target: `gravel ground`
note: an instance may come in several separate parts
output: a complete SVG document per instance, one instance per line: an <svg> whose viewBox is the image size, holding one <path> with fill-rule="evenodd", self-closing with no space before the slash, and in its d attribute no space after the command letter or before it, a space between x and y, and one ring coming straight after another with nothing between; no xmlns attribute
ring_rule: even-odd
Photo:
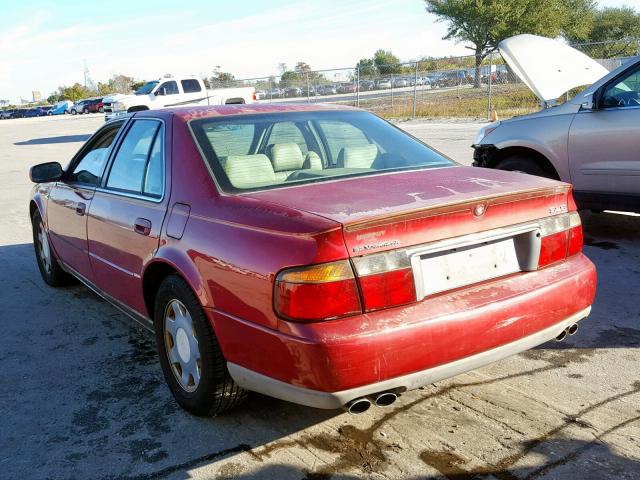
<svg viewBox="0 0 640 480"><path fill-rule="evenodd" d="M0 478L31 479L261 478L266 479L389 478L507 479L640 479L640 307L640 217L610 213L585 216L586 252L599 269L599 289L593 312L576 335L561 343L552 343L473 372L403 395L391 408L373 408L358 417L337 411L315 410L256 395L236 411L214 419L194 418L177 407L163 381L152 337L81 285L58 290L47 287L40 279L33 256L28 211L29 190L28 168L35 163L56 160L65 163L88 135L102 123L101 116L82 116L0 121L0 379ZM471 161L470 145L479 124L412 121L399 125L463 163Z"/></svg>

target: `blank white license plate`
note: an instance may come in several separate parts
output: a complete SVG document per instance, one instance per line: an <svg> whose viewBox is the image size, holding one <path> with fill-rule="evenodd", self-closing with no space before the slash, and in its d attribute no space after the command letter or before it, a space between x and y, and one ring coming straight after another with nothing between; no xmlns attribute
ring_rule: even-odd
<svg viewBox="0 0 640 480"><path fill-rule="evenodd" d="M420 261L423 280L423 292L425 296L440 292L457 288L517 272L521 270L513 237L491 242L439 252L422 255Z"/></svg>

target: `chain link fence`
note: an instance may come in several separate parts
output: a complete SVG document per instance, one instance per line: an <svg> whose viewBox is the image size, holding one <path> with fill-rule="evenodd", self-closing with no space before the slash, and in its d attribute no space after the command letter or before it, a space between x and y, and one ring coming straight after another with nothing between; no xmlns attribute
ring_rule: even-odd
<svg viewBox="0 0 640 480"><path fill-rule="evenodd" d="M213 81L210 87L254 86L259 102L295 102L348 104L373 111L386 118L412 118L419 117L442 118L506 118L534 111L540 108L540 102L512 71L497 52L493 52L476 61L476 56L429 58L418 61L389 65L321 70L288 71L281 74L260 78ZM611 71L640 53L640 39L624 39L613 42L576 44L572 46L598 61ZM568 93L559 102L570 98Z"/></svg>

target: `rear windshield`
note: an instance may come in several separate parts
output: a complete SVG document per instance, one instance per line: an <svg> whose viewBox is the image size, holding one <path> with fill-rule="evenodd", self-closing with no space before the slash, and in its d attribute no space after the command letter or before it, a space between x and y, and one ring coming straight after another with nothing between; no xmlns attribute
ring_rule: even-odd
<svg viewBox="0 0 640 480"><path fill-rule="evenodd" d="M195 119L190 122L192 130L221 188L228 192L237 192L284 187L296 184L327 181L343 177L374 175L380 172L453 166L453 162L421 142L372 114L359 111L318 111L314 112L293 112Z"/></svg>

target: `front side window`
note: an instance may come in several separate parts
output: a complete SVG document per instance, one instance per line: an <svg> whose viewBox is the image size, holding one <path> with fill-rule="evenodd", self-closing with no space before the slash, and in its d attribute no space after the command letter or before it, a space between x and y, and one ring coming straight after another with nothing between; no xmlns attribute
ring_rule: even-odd
<svg viewBox="0 0 640 480"><path fill-rule="evenodd" d="M229 192L282 187L295 184L326 181L341 177L364 176L381 172L453 166L453 162L421 142L372 114L358 111L317 111L258 114L220 118L204 118L192 120L189 125L221 188Z"/></svg>
<svg viewBox="0 0 640 480"><path fill-rule="evenodd" d="M128 131L119 148L115 157L105 186L110 189L129 193L160 197L162 193L163 177L162 124L158 120L136 120Z"/></svg>
<svg viewBox="0 0 640 480"><path fill-rule="evenodd" d="M606 108L621 107L636 107L640 106L640 69L636 69L615 83L607 87L603 95L603 106Z"/></svg>
<svg viewBox="0 0 640 480"><path fill-rule="evenodd" d="M159 90L164 89L165 93L165 95L172 95L177 94L179 93L177 83L176 81L167 81L160 85Z"/></svg>
<svg viewBox="0 0 640 480"><path fill-rule="evenodd" d="M184 79L186 80L181 80L181 83L184 93L192 93L199 92L201 91L201 87L199 82L195 79Z"/></svg>
<svg viewBox="0 0 640 480"><path fill-rule="evenodd" d="M71 170L67 177L69 182L92 186L97 186L100 182L101 177L107 160L109 151L116 136L123 123L121 122L105 128L104 131L99 134L82 153L80 159Z"/></svg>

